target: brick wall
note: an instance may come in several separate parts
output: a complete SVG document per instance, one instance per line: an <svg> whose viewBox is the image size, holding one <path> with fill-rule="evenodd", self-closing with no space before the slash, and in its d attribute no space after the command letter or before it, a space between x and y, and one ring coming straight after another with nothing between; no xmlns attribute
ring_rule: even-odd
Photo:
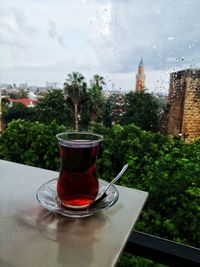
<svg viewBox="0 0 200 267"><path fill-rule="evenodd" d="M175 136L182 136L186 141L190 142L194 140L198 137L200 137L200 70L189 69L186 70L175 72L170 75L170 82L168 99L169 107L169 112L167 128L167 134Z"/></svg>

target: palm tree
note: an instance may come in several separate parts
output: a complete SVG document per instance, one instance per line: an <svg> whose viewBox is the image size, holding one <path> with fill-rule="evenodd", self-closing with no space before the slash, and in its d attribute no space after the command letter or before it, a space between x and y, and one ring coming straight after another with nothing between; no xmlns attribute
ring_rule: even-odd
<svg viewBox="0 0 200 267"><path fill-rule="evenodd" d="M77 72L72 72L72 74L68 74L68 78L67 78L65 83L64 84L64 91L66 95L70 98L74 107L75 128L76 132L77 131L79 130L78 119L78 109L81 101L86 90L86 83L84 82L85 78L84 77L81 73Z"/></svg>
<svg viewBox="0 0 200 267"><path fill-rule="evenodd" d="M104 77L101 76L97 74L96 73L93 77L93 79L91 81L91 86L99 87L97 88L100 90L102 90L103 86L104 84L105 86L105 82Z"/></svg>
<svg viewBox="0 0 200 267"><path fill-rule="evenodd" d="M96 121L96 120L100 115L102 112L102 107L104 102L104 98L102 93L103 85L105 85L105 81L103 77L97 74L95 75L94 75L90 82L89 95L89 107L91 114L91 121Z"/></svg>

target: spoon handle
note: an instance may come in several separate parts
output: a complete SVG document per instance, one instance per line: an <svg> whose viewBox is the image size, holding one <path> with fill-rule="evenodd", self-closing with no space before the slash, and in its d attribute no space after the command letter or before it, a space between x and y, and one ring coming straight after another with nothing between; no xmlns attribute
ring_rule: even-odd
<svg viewBox="0 0 200 267"><path fill-rule="evenodd" d="M95 200L90 204L90 208L93 208L97 206L103 199L107 197L107 193L106 192L110 186L120 178L124 173L128 167L128 164L125 164L120 172L108 185L104 190L104 192L99 198Z"/></svg>
<svg viewBox="0 0 200 267"><path fill-rule="evenodd" d="M128 164L125 164L122 169L116 177L109 183L107 187L106 187L104 192L106 192L110 186L118 180L124 173L128 167Z"/></svg>

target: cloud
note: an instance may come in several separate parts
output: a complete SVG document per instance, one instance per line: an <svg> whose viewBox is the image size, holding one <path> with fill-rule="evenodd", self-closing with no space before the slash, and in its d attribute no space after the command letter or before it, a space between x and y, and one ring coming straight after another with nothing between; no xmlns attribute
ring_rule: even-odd
<svg viewBox="0 0 200 267"><path fill-rule="evenodd" d="M143 0L139 1L110 1L111 7L110 33L107 37L99 39L99 42L93 44L101 64L111 70L115 64L115 70L121 72L129 72L137 65L141 56L143 56L146 64L149 68L155 69L168 68L173 66L174 62L166 60L169 57L180 58L184 58L184 62L176 61L175 66L183 66L188 61L195 59L199 62L199 50L200 46L199 37L199 26L200 20L197 10L200 10L200 2L195 0L187 1L182 1L180 6L179 1L154 1ZM100 51L104 51L104 57L102 57Z"/></svg>
<svg viewBox="0 0 200 267"><path fill-rule="evenodd" d="M22 8L14 7L10 7L12 8L8 9L8 12L11 17L13 17L13 21L15 22L17 27L18 27L20 31L27 33L30 35L31 33L31 35L37 32L37 29L32 25L31 25L27 16Z"/></svg>
<svg viewBox="0 0 200 267"><path fill-rule="evenodd" d="M199 36L200 28L200 19L199 15L200 1L190 0L175 0L162 1L158 0L83 0L76 1L72 0L48 0L48 6L46 0L35 1L31 0L22 0L18 1L10 0L0 1L1 6L0 13L0 44L1 48L0 61L1 72L6 74L13 82L24 74L27 80L34 77L34 71L40 73L40 80L54 80L60 77L59 73L66 74L72 71L78 71L89 74L99 73L114 77L119 81L115 83L121 87L124 82L127 89L129 84L132 89L133 78L142 55L144 59L145 71L148 85L153 84L156 74L161 73L160 77L165 77L172 70L191 67L199 67L200 60L199 56L200 42ZM13 70L7 73L8 68Z"/></svg>
<svg viewBox="0 0 200 267"><path fill-rule="evenodd" d="M14 44L20 48L24 48L25 45L29 38L29 36L33 36L38 30L29 22L29 18L27 17L25 12L22 8L13 6L11 7L4 7L2 6L0 10L0 19L1 31L0 38L1 44L7 44L9 45L14 43Z"/></svg>
<svg viewBox="0 0 200 267"><path fill-rule="evenodd" d="M48 23L49 29L48 28L48 33L50 37L53 41L57 41L60 45L65 47L66 45L64 39L59 33L57 29L57 27L56 22L50 19L49 19Z"/></svg>

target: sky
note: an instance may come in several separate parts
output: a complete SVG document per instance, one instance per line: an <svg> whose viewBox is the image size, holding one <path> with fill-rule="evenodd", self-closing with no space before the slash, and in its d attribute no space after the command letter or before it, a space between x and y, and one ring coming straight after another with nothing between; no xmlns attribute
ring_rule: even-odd
<svg viewBox="0 0 200 267"><path fill-rule="evenodd" d="M169 83L169 76L171 72L188 68L200 68L200 18L199 14L200 0L139 0L42 0L38 1L32 0L0 0L0 82L21 84L26 82L30 85L45 86L47 82L56 82L61 89L68 74L73 71L77 71L83 74L88 82L97 73L105 78L107 85L104 89L126 91L135 90L135 77L141 57L143 57L145 72L145 86L150 92L167 93Z"/></svg>

